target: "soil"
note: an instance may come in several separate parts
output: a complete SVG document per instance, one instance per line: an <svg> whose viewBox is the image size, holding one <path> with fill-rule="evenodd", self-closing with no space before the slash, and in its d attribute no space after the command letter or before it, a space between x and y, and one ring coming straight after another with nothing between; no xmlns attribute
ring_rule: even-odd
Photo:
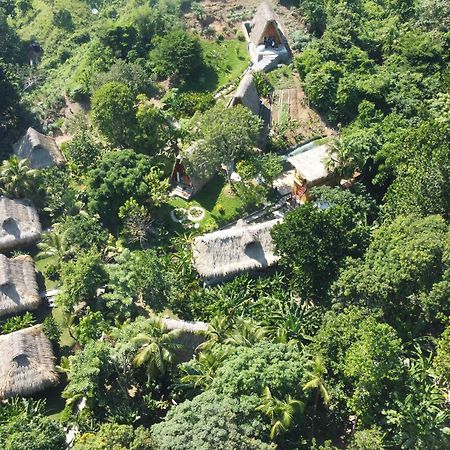
<svg viewBox="0 0 450 450"><path fill-rule="evenodd" d="M299 75L294 72L293 77L293 82L292 87L275 91L271 114L272 124L279 124L281 117L280 106L283 111L287 111L291 120L295 121L299 125L290 133L294 139L297 136L301 136L303 140L318 136L333 136L337 133L326 124L319 114L312 109L302 87L301 81Z"/></svg>
<svg viewBox="0 0 450 450"><path fill-rule="evenodd" d="M204 9L203 19L200 22L191 11L186 12L185 17L187 21L189 28L197 30L200 34L203 28L210 26L218 33L222 33L224 36L231 37L235 36L235 30L240 30L241 26L243 20L250 20L253 16L254 12L261 2L261 0L203 0L199 2ZM281 3L272 0L268 0L284 26L288 34L304 26L304 22L299 12L298 8L292 5L288 1Z"/></svg>

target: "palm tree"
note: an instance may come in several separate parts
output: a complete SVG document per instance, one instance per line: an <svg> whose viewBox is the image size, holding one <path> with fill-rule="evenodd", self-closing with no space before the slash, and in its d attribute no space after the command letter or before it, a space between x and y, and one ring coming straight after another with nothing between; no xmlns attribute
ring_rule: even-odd
<svg viewBox="0 0 450 450"><path fill-rule="evenodd" d="M250 347L259 342L267 338L268 334L268 329L262 326L256 322L248 319L241 318L237 318L233 327L228 337L225 341L225 344L229 344L235 346L245 346Z"/></svg>
<svg viewBox="0 0 450 450"><path fill-rule="evenodd" d="M56 257L58 261L58 266L65 260L69 252L69 250L66 245L64 234L59 232L56 228L53 231L44 233L41 240L37 245L40 251L37 255L36 259L43 259L52 257Z"/></svg>
<svg viewBox="0 0 450 450"><path fill-rule="evenodd" d="M321 397L324 404L328 405L330 401L330 397L324 383L324 376L327 372L323 359L319 356L317 356L312 360L311 368L308 373L309 381L303 385L303 391L314 390L316 391L314 405L312 425L311 429L312 437L314 437L314 428L317 409L319 398Z"/></svg>
<svg viewBox="0 0 450 450"><path fill-rule="evenodd" d="M285 396L285 400L281 400L273 396L269 388L270 387L265 387L261 398L262 404L256 408L271 419L271 428L270 437L273 441L278 436L286 431L293 425L295 417L296 416L304 411L304 402L293 398L289 395Z"/></svg>
<svg viewBox="0 0 450 450"><path fill-rule="evenodd" d="M208 329L205 333L206 338L205 342L199 345L198 350L210 350L217 344L225 343L225 342L228 337L233 323L231 318L224 316L216 316L209 322Z"/></svg>
<svg viewBox="0 0 450 450"><path fill-rule="evenodd" d="M37 175L37 171L30 168L28 160L24 159L20 159L13 155L9 160L4 160L0 168L0 183L2 186L2 194L16 198L21 198L27 196L32 190L33 182Z"/></svg>
<svg viewBox="0 0 450 450"><path fill-rule="evenodd" d="M192 389L201 389L202 391L208 389L211 385L215 377L217 371L222 365L224 360L230 352L230 348L217 346L209 350L200 352L197 358L181 366L180 369L186 374L181 377L180 387Z"/></svg>
<svg viewBox="0 0 450 450"><path fill-rule="evenodd" d="M311 304L306 302L302 302L297 299L292 299L287 302L278 300L278 310L273 313L270 318L272 324L269 328L269 335L279 342L287 343L292 342L296 342L303 346L308 344L311 340L314 333L318 328L320 324L319 309Z"/></svg>
<svg viewBox="0 0 450 450"><path fill-rule="evenodd" d="M154 316L151 320L151 329L149 333L140 333L131 341L138 346L138 350L134 358L133 363L136 367L146 366L148 378L148 381L154 380L168 372L170 365L174 363L176 353L182 346L174 341L180 336L181 330L173 330L169 331L161 320Z"/></svg>

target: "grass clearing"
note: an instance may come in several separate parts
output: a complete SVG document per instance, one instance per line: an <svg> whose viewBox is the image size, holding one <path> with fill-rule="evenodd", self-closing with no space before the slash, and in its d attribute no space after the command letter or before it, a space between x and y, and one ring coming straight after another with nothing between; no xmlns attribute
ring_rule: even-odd
<svg viewBox="0 0 450 450"><path fill-rule="evenodd" d="M222 41L201 39L201 43L206 64L206 69L200 73L198 77L187 82L185 86L185 90L196 91L208 91L213 92L219 90L240 76L249 64L249 59L247 49L247 42L236 39L226 39Z"/></svg>
<svg viewBox="0 0 450 450"><path fill-rule="evenodd" d="M191 200L187 201L178 197L171 198L167 203L160 208L159 215L163 219L170 234L181 233L186 232L189 228L173 221L170 217L170 213L173 209L178 208L190 209L190 207L197 206L204 208L206 212L205 216L199 223L198 230L202 232L210 231L219 227L224 224L237 218L244 206L242 201L232 190L229 184L220 176L217 176L209 183ZM193 225L192 221L187 224Z"/></svg>

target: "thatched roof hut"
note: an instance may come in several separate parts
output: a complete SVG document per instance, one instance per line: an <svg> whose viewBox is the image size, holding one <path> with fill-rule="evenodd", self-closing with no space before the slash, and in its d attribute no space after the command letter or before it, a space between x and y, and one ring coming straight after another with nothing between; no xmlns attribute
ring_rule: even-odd
<svg viewBox="0 0 450 450"><path fill-rule="evenodd" d="M311 187L329 183L332 183L335 178L333 171L326 164L327 160L331 155L329 146L326 144L316 146L309 150L296 154L294 152L286 158L295 169L300 178L304 180L307 186Z"/></svg>
<svg viewBox="0 0 450 450"><path fill-rule="evenodd" d="M26 396L41 391L58 383L58 375L55 368L55 360L50 342L42 330L42 324L31 327L14 332L6 335L0 336L0 400L14 396Z"/></svg>
<svg viewBox="0 0 450 450"><path fill-rule="evenodd" d="M15 155L20 158L29 160L31 168L39 169L49 167L55 165L59 166L64 164L65 160L55 141L52 137L46 136L38 132L34 129L30 127L20 141L13 145Z"/></svg>
<svg viewBox="0 0 450 450"><path fill-rule="evenodd" d="M212 179L216 172L216 168L211 165L209 161L204 161L204 167L195 166L195 165L191 160L195 161L195 157L193 155L204 141L200 140L195 142L189 147L177 156L172 170L171 181L176 184L183 186L187 193L189 194L187 198L188 199L197 193Z"/></svg>
<svg viewBox="0 0 450 450"><path fill-rule="evenodd" d="M6 315L17 314L26 311L38 309L41 301L36 280L36 275L33 261L30 256L21 256L10 259L5 256L0 254L0 317Z"/></svg>
<svg viewBox="0 0 450 450"><path fill-rule="evenodd" d="M196 238L193 245L193 257L194 265L200 276L209 282L218 282L224 279L249 271L265 269L276 264L279 258L274 253L274 246L270 232L272 228L279 220L278 219L252 225L240 224L234 227L207 234Z"/></svg>
<svg viewBox="0 0 450 450"><path fill-rule="evenodd" d="M263 1L258 7L254 17L250 24L251 29L249 34L250 40L256 47L265 43L265 39L269 38L274 39L276 46L283 44L285 44L286 40L280 28L278 18L269 4Z"/></svg>
<svg viewBox="0 0 450 450"><path fill-rule="evenodd" d="M236 91L229 104L230 107L232 107L240 104L248 108L253 114L258 115L260 110L260 106L261 102L254 82L252 73L248 72L241 80Z"/></svg>
<svg viewBox="0 0 450 450"><path fill-rule="evenodd" d="M18 247L32 245L36 243L39 239L41 234L41 226L37 212L32 203L27 200L13 200L1 195L0 200L0 252L5 252Z"/></svg>

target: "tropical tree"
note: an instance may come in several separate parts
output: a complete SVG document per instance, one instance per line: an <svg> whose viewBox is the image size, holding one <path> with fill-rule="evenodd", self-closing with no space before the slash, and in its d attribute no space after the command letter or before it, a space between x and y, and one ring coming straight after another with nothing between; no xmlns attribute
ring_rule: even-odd
<svg viewBox="0 0 450 450"><path fill-rule="evenodd" d="M15 198L19 198L26 197L32 193L35 180L38 172L34 169L31 170L28 159L20 159L13 155L10 159L4 160L0 168L0 180L1 190L3 194Z"/></svg>
<svg viewBox="0 0 450 450"><path fill-rule="evenodd" d="M168 330L165 325L160 319L154 317L150 319L151 323L151 333L139 333L132 341L139 348L132 363L138 367L145 366L148 378L148 382L154 381L161 376L165 375L171 366L175 361L176 353L182 346L174 341L180 336L180 330Z"/></svg>
<svg viewBox="0 0 450 450"><path fill-rule="evenodd" d="M312 361L310 370L308 371L306 376L308 380L303 386L303 391L315 390L315 395L313 415L311 433L314 438L314 428L317 409L320 396L324 404L327 405L330 403L330 396L325 386L324 376L327 372L322 356L316 356Z"/></svg>
<svg viewBox="0 0 450 450"><path fill-rule="evenodd" d="M225 340L224 344L229 344L235 346L239 346L250 347L257 343L266 339L268 335L268 330L256 322L252 320L242 318L238 317L235 321L231 330L229 331L228 336Z"/></svg>
<svg viewBox="0 0 450 450"><path fill-rule="evenodd" d="M183 389L198 390L207 390L211 385L216 375L217 371L230 353L230 348L226 346L216 346L211 349L202 351L195 358L188 362L181 365L180 368L182 375L180 381L177 385Z"/></svg>
<svg viewBox="0 0 450 450"><path fill-rule="evenodd" d="M65 239L65 235L59 231L57 227L53 231L44 233L43 232L41 240L37 245L40 250L36 257L37 260L42 259L55 257L57 260L57 266L59 267L63 261L65 261L67 256L70 251L67 247Z"/></svg>
<svg viewBox="0 0 450 450"><path fill-rule="evenodd" d="M271 426L270 437L273 441L280 435L286 432L290 428L292 427L298 414L303 413L305 407L304 402L293 398L288 394L283 401L273 396L270 388L266 386L263 391L261 399L261 405L256 408L271 419Z"/></svg>

